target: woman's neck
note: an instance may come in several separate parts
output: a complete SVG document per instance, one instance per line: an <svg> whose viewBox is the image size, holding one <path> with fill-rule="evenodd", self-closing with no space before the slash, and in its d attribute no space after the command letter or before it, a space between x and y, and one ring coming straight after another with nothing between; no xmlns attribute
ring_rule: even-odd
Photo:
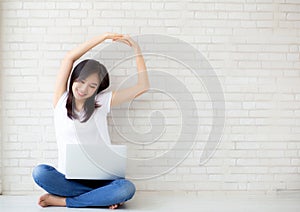
<svg viewBox="0 0 300 212"><path fill-rule="evenodd" d="M82 101L79 101L75 99L75 110L79 111L78 112L82 111L83 107L84 107L84 103L86 102Z"/></svg>

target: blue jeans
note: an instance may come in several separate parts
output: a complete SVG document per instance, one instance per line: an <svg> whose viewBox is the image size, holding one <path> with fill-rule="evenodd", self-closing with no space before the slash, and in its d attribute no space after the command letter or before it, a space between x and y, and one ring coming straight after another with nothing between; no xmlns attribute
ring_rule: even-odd
<svg viewBox="0 0 300 212"><path fill-rule="evenodd" d="M64 175L51 166L42 164L35 167L32 174L34 181L42 188L49 193L55 195L59 196L66 197L66 207L95 207L108 206L119 203L124 202L132 198L135 192L135 187L133 183L128 180L124 179L108 180L72 180L66 179Z"/></svg>

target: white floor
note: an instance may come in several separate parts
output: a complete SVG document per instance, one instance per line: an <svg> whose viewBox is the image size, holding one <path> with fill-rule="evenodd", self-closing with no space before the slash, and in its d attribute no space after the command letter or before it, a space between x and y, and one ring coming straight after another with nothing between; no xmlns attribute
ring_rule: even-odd
<svg viewBox="0 0 300 212"><path fill-rule="evenodd" d="M150 211L160 212L164 211L181 211L188 210L186 211L205 212L300 212L300 192L290 193L286 193L274 195L251 195L249 194L233 195L192 194L168 192L137 192L134 198L121 207L118 211L137 211L141 212ZM76 212L83 211L87 212L98 211L112 211L108 209L98 208L93 208L79 209L55 207L41 208L36 204L38 196L0 196L0 212L28 212L26 211L34 212L40 211L47 212L55 212L53 211L62 212Z"/></svg>

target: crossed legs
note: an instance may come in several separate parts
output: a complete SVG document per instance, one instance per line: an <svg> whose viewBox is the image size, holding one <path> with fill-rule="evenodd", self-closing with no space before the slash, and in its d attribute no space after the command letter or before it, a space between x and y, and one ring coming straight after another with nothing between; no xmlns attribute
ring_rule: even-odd
<svg viewBox="0 0 300 212"><path fill-rule="evenodd" d="M52 205L58 206L75 207L100 207L107 206L112 209L116 208L122 203L132 198L135 192L135 188L134 184L129 181L125 179L109 180L70 180L66 179L64 175L56 170L54 167L47 165L42 164L35 167L32 174L35 182L42 188L49 193L41 196L39 200L39 204L44 207Z"/></svg>

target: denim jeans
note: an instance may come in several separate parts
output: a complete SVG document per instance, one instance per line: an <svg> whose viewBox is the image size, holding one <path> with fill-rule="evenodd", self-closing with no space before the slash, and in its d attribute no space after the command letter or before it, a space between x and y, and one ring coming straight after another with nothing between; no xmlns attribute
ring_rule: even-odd
<svg viewBox="0 0 300 212"><path fill-rule="evenodd" d="M66 197L66 207L95 207L108 206L119 203L124 202L132 198L135 192L135 187L133 183L128 180L124 179L108 180L74 180L66 179L64 175L56 170L55 168L49 165L41 164L34 168L32 175L35 182L42 188L49 193L54 195Z"/></svg>

